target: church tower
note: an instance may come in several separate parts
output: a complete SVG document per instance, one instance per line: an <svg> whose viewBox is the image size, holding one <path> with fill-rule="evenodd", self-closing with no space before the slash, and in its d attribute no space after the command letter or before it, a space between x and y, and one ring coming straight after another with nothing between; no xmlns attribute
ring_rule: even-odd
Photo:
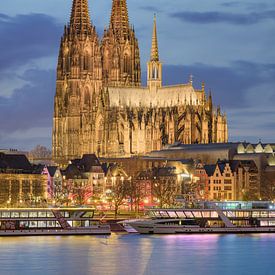
<svg viewBox="0 0 275 275"><path fill-rule="evenodd" d="M53 124L52 146L53 148L53 158L56 162L60 162L65 159L69 160L77 156L81 157L82 153L90 151L91 141L90 143L92 133L89 124L87 121L92 115L92 103L95 103L96 95L102 86L102 69L99 39L94 26L91 23L88 7L88 0L74 0L71 12L70 23L65 26L63 36L61 39L57 70L57 77Z"/></svg>
<svg viewBox="0 0 275 275"><path fill-rule="evenodd" d="M101 48L103 63L103 74L104 84L111 86L141 86L141 79L140 56L138 42L135 36L135 32L133 27L130 27L126 0L113 0L109 28L104 31Z"/></svg>
<svg viewBox="0 0 275 275"><path fill-rule="evenodd" d="M157 36L157 29L156 16L154 16L154 21L152 39L151 55L150 60L147 64L147 85L151 91L152 90L162 87L162 64L159 59L158 41Z"/></svg>

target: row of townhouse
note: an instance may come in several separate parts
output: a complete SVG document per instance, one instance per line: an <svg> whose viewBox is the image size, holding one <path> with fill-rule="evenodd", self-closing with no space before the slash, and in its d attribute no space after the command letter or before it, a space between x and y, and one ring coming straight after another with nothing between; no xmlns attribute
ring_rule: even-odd
<svg viewBox="0 0 275 275"><path fill-rule="evenodd" d="M254 161L246 160L242 160L238 161L234 160L232 161L219 161L213 165L209 165L197 164L194 173L194 180L196 183L197 190L196 194L199 199L210 200L261 200L260 187L260 174Z"/></svg>

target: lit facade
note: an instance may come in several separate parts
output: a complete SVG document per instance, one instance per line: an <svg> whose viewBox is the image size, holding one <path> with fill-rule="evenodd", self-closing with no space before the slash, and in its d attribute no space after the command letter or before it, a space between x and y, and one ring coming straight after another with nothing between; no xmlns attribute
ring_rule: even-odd
<svg viewBox="0 0 275 275"><path fill-rule="evenodd" d="M186 84L171 86L162 86L162 64L159 57L156 20L154 20L151 55L150 59L147 65L147 87L141 87L141 75L139 45L134 31L129 22L126 0L113 2L109 27L105 30L102 40L98 37L95 27L91 24L87 0L74 0L72 10L70 22L65 28L61 41L58 62L53 124L53 158L57 163L66 164L70 159L79 158L84 154L95 153L101 157L123 157L141 154L155 150L159 150L167 144L171 144L177 141L187 144L196 143L215 143L226 142L228 138L227 119L220 109L213 106L211 94L207 97L202 83L202 89L196 90L193 85L192 79Z"/></svg>

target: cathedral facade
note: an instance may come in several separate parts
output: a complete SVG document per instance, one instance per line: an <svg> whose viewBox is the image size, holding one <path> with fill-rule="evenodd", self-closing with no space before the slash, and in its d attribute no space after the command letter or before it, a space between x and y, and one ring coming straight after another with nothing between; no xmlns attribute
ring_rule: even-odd
<svg viewBox="0 0 275 275"><path fill-rule="evenodd" d="M153 150L158 150L169 144L180 142L185 144L200 143L218 143L227 142L228 138L227 122L226 115L222 113L219 107L215 108L212 103L212 95L206 96L204 85L197 91L193 86L192 79L186 84L171 86L162 86L162 64L159 57L156 19L154 19L151 56L147 66L147 86L141 87L141 72L139 46L134 29L130 26L126 0L113 0L109 28L105 30L101 40L91 22L88 7L88 0L74 0L69 24L65 26L60 48L58 60L56 89L53 124L53 157L56 162L62 164L88 153L94 153L101 157L120 157L145 154Z"/></svg>

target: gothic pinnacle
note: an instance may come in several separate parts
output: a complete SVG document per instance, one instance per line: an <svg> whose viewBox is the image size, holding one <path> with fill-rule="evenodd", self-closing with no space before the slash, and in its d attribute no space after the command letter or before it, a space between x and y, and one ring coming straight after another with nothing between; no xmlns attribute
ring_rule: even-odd
<svg viewBox="0 0 275 275"><path fill-rule="evenodd" d="M159 61L159 56L158 45L157 34L157 30L156 15L154 15L154 22L153 31L152 40L151 57L151 61Z"/></svg>

